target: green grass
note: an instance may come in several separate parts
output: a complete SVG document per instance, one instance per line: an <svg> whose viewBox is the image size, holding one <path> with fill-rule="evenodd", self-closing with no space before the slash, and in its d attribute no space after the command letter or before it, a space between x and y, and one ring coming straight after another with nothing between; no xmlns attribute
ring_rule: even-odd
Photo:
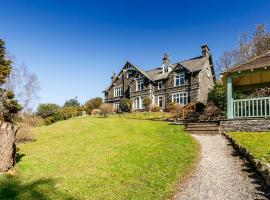
<svg viewBox="0 0 270 200"><path fill-rule="evenodd" d="M191 136L183 132L183 127L169 124L165 122L161 122L142 120L135 120L116 117L104 118L82 117L60 122L47 126L41 127L34 129L38 141L30 143L19 145L19 161L16 167L17 173L15 177L2 176L0 179L0 199L85 199L113 199L117 200L124 199L166 199L174 190L176 185L181 179L192 167L196 159L198 146Z"/></svg>
<svg viewBox="0 0 270 200"><path fill-rule="evenodd" d="M151 120L162 121L167 119L170 118L171 118L171 114L166 112L134 112L132 113L125 113L119 116L130 119L134 119L149 120Z"/></svg>
<svg viewBox="0 0 270 200"><path fill-rule="evenodd" d="M264 162L266 162L270 163L270 132L230 132L232 133L228 133L238 144L244 147L256 158Z"/></svg>

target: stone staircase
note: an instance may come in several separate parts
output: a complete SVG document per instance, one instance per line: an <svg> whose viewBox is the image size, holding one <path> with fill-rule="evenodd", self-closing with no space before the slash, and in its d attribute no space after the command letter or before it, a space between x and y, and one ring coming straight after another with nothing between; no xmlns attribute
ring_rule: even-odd
<svg viewBox="0 0 270 200"><path fill-rule="evenodd" d="M185 130L190 133L193 134L217 134L219 133L219 129L220 127L219 122L197 122L195 123L187 123L185 127Z"/></svg>

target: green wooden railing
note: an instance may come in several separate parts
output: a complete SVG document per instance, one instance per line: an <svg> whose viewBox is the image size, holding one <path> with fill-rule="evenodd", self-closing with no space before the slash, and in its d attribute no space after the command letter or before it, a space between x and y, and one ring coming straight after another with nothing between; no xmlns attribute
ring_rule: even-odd
<svg viewBox="0 0 270 200"><path fill-rule="evenodd" d="M270 97L264 97L260 98L243 99L237 100L232 100L233 106L233 118L237 118L254 117L270 117Z"/></svg>

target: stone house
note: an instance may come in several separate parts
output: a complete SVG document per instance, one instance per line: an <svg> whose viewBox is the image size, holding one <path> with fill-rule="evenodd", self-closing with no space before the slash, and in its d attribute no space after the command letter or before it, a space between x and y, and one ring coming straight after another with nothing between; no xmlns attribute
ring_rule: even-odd
<svg viewBox="0 0 270 200"><path fill-rule="evenodd" d="M161 66L158 67L151 70L146 71L139 67L127 61L117 76L114 73L111 79L111 84L103 91L105 96L105 102L113 104L116 109L119 109L119 101L123 98L131 99L133 103L133 110L144 110L143 99L148 96L152 101L152 104L155 104L165 110L170 102L175 102L184 105L191 102L199 102L206 103L208 92L213 88L215 80L215 75L211 53L207 45L201 46L202 55L183 61L172 64L167 54L164 55Z"/></svg>

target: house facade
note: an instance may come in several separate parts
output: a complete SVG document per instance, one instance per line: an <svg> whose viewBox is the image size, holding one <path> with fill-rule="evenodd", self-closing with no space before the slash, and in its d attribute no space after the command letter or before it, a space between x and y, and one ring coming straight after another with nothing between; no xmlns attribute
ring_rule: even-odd
<svg viewBox="0 0 270 200"><path fill-rule="evenodd" d="M104 90L105 100L106 103L112 103L116 109L119 109L119 103L122 98L127 98L132 100L133 103L132 110L144 110L143 99L148 97L152 100L152 104L158 105L162 109L166 109L169 103L174 102L184 105L193 102L199 102L206 103L208 92L213 88L215 80L215 74L211 54L207 45L203 45L201 48L201 55L197 57L187 60L175 63L171 63L167 54L164 55L161 66L158 67L151 70L146 71L139 67L129 62L125 63L118 75L113 74L111 78L111 84Z"/></svg>

